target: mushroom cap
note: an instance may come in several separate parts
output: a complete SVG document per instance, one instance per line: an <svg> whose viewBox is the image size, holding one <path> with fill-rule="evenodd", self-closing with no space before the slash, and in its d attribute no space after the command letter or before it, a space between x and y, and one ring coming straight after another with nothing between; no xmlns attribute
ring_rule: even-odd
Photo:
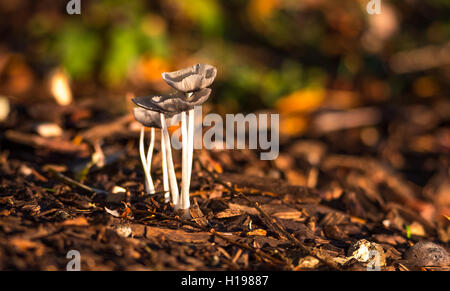
<svg viewBox="0 0 450 291"><path fill-rule="evenodd" d="M209 87L213 82L217 74L217 70L214 66L207 64L196 64L196 65L172 72L168 72L162 73L163 79L172 87L179 91L184 92L193 92L203 88Z"/></svg>
<svg viewBox="0 0 450 291"><path fill-rule="evenodd" d="M155 111L148 110L140 107L135 107L133 110L134 117L136 121L147 127L162 128L161 124L160 113Z"/></svg>
<svg viewBox="0 0 450 291"><path fill-rule="evenodd" d="M136 105L145 109L166 114L170 116L189 110L196 106L200 105L207 101L211 93L211 89L207 88L203 88L198 91L194 92L191 97L187 100L179 97L175 95L167 96L146 96L133 98L132 100Z"/></svg>

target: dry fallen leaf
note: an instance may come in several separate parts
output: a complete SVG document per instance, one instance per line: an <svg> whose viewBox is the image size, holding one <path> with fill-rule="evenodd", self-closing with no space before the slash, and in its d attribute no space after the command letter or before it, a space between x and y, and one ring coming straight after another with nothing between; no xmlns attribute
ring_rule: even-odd
<svg viewBox="0 0 450 291"><path fill-rule="evenodd" d="M65 221L61 223L61 225L66 226L87 226L88 224L86 218L82 217L77 217L77 218L66 220Z"/></svg>
<svg viewBox="0 0 450 291"><path fill-rule="evenodd" d="M128 205L126 202L125 204L122 200L122 204L124 204L125 208L125 209L120 216L122 218L130 219L132 218L131 213L131 209Z"/></svg>

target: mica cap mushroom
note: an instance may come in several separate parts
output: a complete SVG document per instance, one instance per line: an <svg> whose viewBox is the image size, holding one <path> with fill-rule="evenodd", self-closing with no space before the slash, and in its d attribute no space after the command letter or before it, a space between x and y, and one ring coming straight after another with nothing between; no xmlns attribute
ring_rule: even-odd
<svg viewBox="0 0 450 291"><path fill-rule="evenodd" d="M135 107L133 110L134 117L136 121L147 127L160 128L162 127L160 117L160 113L156 112L157 111L152 111L139 107Z"/></svg>
<svg viewBox="0 0 450 291"><path fill-rule="evenodd" d="M146 96L134 98L132 100L136 105L142 108L156 112L167 114L169 116L177 114L181 112L190 110L195 106L201 105L208 100L211 93L211 89L207 88L203 88L193 93L191 97L187 100L181 98L175 95L169 96Z"/></svg>
<svg viewBox="0 0 450 291"><path fill-rule="evenodd" d="M196 64L196 65L176 71L172 72L168 72L162 73L163 79L172 87L177 90L185 93L192 92L208 87L212 84L217 74L217 70L214 66L207 64Z"/></svg>

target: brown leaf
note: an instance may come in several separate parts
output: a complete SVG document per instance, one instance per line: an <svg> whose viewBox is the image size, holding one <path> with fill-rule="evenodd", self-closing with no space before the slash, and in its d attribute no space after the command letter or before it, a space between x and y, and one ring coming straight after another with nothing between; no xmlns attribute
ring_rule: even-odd
<svg viewBox="0 0 450 291"><path fill-rule="evenodd" d="M89 225L86 219L86 218L80 216L80 217L75 218L73 219L65 220L65 221L61 223L61 225L66 226L87 226Z"/></svg>
<svg viewBox="0 0 450 291"><path fill-rule="evenodd" d="M124 204L125 208L124 210L120 216L122 218L130 219L132 218L131 215L131 209L128 205L128 204L122 201L122 204Z"/></svg>

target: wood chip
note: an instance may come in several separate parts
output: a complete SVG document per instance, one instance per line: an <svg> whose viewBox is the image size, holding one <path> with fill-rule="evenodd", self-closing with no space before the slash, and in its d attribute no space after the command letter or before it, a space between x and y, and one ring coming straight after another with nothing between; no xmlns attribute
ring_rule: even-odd
<svg viewBox="0 0 450 291"><path fill-rule="evenodd" d="M265 236L267 235L267 231L263 229L255 229L255 230L247 232L247 236Z"/></svg>
<svg viewBox="0 0 450 291"><path fill-rule="evenodd" d="M79 217L72 219L66 220L60 224L63 226L88 226L89 224L86 219L86 218L80 216L81 217Z"/></svg>
<svg viewBox="0 0 450 291"><path fill-rule="evenodd" d="M232 217L235 217L244 214L244 211L240 210L241 209L230 208L216 214L215 217L221 219Z"/></svg>

